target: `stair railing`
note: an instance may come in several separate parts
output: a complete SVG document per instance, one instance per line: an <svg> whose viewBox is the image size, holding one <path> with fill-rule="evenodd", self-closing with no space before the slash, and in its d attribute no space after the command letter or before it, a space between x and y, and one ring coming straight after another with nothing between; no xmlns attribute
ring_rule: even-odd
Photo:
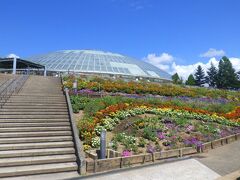
<svg viewBox="0 0 240 180"><path fill-rule="evenodd" d="M14 93L18 93L28 78L30 76L26 75L22 75L20 76L19 76L13 79L8 80L7 85L1 89L0 90L0 110L3 106Z"/></svg>
<svg viewBox="0 0 240 180"><path fill-rule="evenodd" d="M8 79L4 81L0 86L0 94L10 83L11 85L11 82L15 79Z"/></svg>

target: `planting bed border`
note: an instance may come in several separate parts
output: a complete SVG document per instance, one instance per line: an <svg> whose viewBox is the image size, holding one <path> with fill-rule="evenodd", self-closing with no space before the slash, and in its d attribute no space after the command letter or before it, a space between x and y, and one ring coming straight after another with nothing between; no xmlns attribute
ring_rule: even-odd
<svg viewBox="0 0 240 180"><path fill-rule="evenodd" d="M209 151L208 150L217 148L217 147L225 145L235 141L240 140L240 133L234 135L232 135L209 142L205 143L204 143L202 147L200 148L187 147L183 148L165 151L160 152L148 153L144 154L134 155L127 157L119 157L106 159L90 160L86 160L86 170L87 174L91 174L95 173L112 171L118 169L122 169L129 168L135 166L139 166L147 164L152 164L160 162L171 158L172 159L177 159L177 158L204 152L204 153Z"/></svg>

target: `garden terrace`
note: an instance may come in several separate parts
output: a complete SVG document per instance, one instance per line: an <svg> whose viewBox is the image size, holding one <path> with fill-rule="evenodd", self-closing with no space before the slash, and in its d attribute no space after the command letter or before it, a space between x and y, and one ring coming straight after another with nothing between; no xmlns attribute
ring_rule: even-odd
<svg viewBox="0 0 240 180"><path fill-rule="evenodd" d="M79 121L78 125L80 133L80 137L83 141L85 150L94 149L98 148L100 143L99 135L103 129L107 130L107 141L110 148L126 155L138 154L143 152L158 151L192 146L199 147L203 143L240 132L240 117L239 108L235 102L226 102L225 104L217 103L210 103L194 101L180 101L178 100L164 101L153 99L137 99L122 97L117 97L89 98L76 95L72 95L71 99L74 111L77 112L81 111L83 115Z"/></svg>
<svg viewBox="0 0 240 180"><path fill-rule="evenodd" d="M127 82L120 80L100 79L102 78L93 77L88 79L84 78L77 78L73 76L65 76L64 79L64 86L72 89L73 82L77 79L77 89L79 94L86 92L98 92L105 93L103 92L114 93L123 93L126 95L130 94L145 95L155 95L175 97L178 96L190 97L207 98L211 98L223 100L227 100L240 101L240 91L234 91L214 89L203 88L183 86L176 85L170 84L162 84L143 81L137 81L139 82L133 81Z"/></svg>
<svg viewBox="0 0 240 180"><path fill-rule="evenodd" d="M240 132L240 109L239 92L232 91L201 88L193 88L174 85L143 82L130 82L107 80L97 78L83 79L77 78L77 90L72 90L72 84L76 79L74 76L64 78L64 86L70 88L72 106L75 113L79 113L82 115L78 119L78 124L80 135L80 139L83 141L85 150L89 150L94 151L99 148L100 142L100 134L102 130L107 130L107 144L108 148L114 150L123 156L129 156L144 153L150 153L189 147L200 148L203 144L217 139L236 134ZM90 98L92 97L102 97L100 98Z"/></svg>

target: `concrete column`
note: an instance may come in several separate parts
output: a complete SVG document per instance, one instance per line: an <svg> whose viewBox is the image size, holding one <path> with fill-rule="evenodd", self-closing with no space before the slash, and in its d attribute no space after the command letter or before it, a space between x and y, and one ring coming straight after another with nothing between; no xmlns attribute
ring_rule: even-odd
<svg viewBox="0 0 240 180"><path fill-rule="evenodd" d="M30 71L29 65L27 68L27 75L31 74L29 73Z"/></svg>
<svg viewBox="0 0 240 180"><path fill-rule="evenodd" d="M47 71L45 67L44 70L44 76L47 76Z"/></svg>
<svg viewBox="0 0 240 180"><path fill-rule="evenodd" d="M17 58L15 56L13 59L13 70L12 74L16 74L17 62Z"/></svg>
<svg viewBox="0 0 240 180"><path fill-rule="evenodd" d="M102 130L100 138L100 159L105 159L106 157L106 130Z"/></svg>

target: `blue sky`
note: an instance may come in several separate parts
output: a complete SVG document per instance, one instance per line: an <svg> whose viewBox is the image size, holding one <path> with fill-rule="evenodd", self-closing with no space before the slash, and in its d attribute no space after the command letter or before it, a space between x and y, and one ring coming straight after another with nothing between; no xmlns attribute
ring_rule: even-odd
<svg viewBox="0 0 240 180"><path fill-rule="evenodd" d="M235 58L240 58L240 0L0 0L0 56L5 56L11 53L16 54L21 57L25 57L38 54L63 49L92 49L117 52L144 60L156 65L165 65L170 66L165 70L172 71L172 64L184 66L197 63L208 63L210 58L218 59L223 55Z"/></svg>

